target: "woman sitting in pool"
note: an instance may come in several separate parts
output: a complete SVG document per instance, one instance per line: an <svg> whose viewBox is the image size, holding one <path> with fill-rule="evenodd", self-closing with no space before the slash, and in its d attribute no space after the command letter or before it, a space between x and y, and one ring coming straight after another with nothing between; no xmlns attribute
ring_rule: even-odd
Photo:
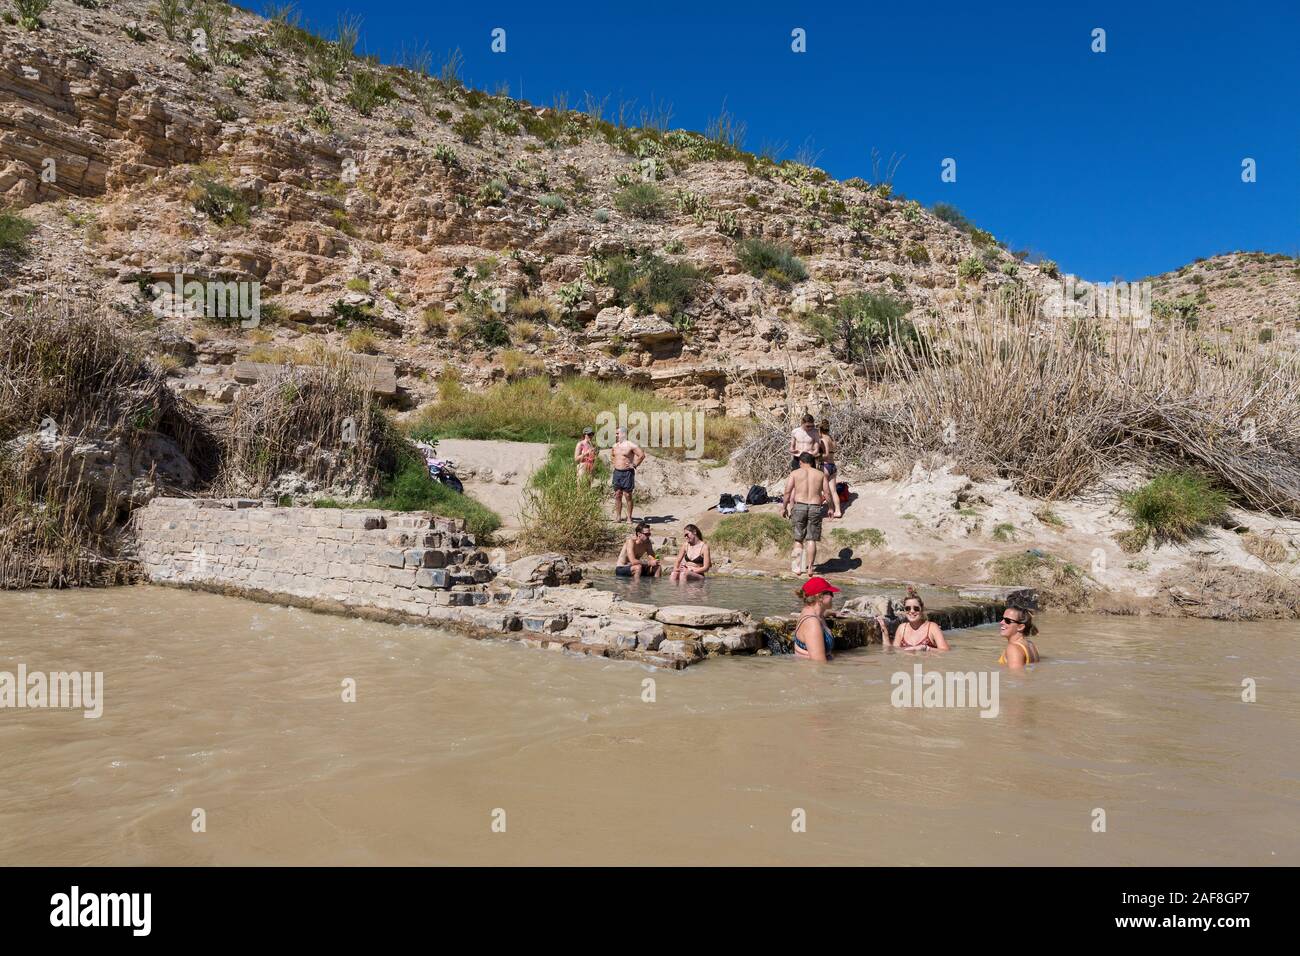
<svg viewBox="0 0 1300 956"><path fill-rule="evenodd" d="M928 620L925 614L923 601L913 588L909 588L903 605L904 619L895 632L892 643L890 637L890 620L882 616L877 617L884 645L909 650L933 649L947 651L950 647L937 623Z"/></svg>
<svg viewBox="0 0 1300 956"><path fill-rule="evenodd" d="M698 527L693 524L687 524L684 529L685 542L680 551L670 578L673 582L684 581L701 581L711 567L711 557L709 547Z"/></svg>
<svg viewBox="0 0 1300 956"><path fill-rule="evenodd" d="M1011 669L1022 669L1027 664L1036 663L1041 659L1036 647L1029 638L1039 633L1029 610L1012 604L1006 608L1000 621L999 628L1000 634L1008 643L998 663L1007 666Z"/></svg>
<svg viewBox="0 0 1300 956"><path fill-rule="evenodd" d="M833 637L825 622L825 617L831 608L834 594L840 590L821 577L811 577L795 594L802 601L803 609L794 630L795 657L822 662L830 660L833 646Z"/></svg>

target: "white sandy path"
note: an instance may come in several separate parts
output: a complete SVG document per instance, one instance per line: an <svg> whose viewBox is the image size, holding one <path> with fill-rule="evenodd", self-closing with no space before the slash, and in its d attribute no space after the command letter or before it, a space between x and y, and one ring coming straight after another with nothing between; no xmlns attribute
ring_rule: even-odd
<svg viewBox="0 0 1300 956"><path fill-rule="evenodd" d="M511 471L515 473L506 484L474 478L464 480L466 492L499 514L503 522L503 530L511 531L519 529L519 512L528 478L546 461L549 446L543 443L479 440L443 439L436 444L439 456L452 461L457 468L491 469L495 476Z"/></svg>

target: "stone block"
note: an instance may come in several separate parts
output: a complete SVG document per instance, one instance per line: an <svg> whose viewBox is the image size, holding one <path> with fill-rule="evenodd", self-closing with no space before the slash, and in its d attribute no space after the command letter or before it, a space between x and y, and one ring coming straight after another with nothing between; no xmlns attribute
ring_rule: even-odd
<svg viewBox="0 0 1300 956"><path fill-rule="evenodd" d="M416 572L415 584L417 587L443 589L449 588L452 583L450 573L443 569L421 569Z"/></svg>
<svg viewBox="0 0 1300 956"><path fill-rule="evenodd" d="M659 608L655 614L655 619L663 623L696 628L704 628L736 625L740 623L740 611L705 606L685 605L674 605Z"/></svg>

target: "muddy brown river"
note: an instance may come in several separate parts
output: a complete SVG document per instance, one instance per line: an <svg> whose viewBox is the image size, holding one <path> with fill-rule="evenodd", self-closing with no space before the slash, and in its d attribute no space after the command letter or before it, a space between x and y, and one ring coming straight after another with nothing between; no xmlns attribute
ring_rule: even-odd
<svg viewBox="0 0 1300 956"><path fill-rule="evenodd" d="M70 708L0 708L0 749L6 765L0 796L0 862L7 864L1300 864L1300 625L1042 615L1044 663L1019 676L1000 675L996 718L969 707L905 708L892 705L895 672L912 672L915 656L876 648L847 652L824 667L779 657L719 659L677 673L410 627L365 622L196 593L140 586L102 591L0 593L0 672L100 671L105 675L100 719ZM949 633L954 651L921 660L923 670L993 672L1002 642L989 627ZM1242 701L1246 680L1253 681L1255 702ZM344 702L346 680L355 682L355 702Z"/></svg>

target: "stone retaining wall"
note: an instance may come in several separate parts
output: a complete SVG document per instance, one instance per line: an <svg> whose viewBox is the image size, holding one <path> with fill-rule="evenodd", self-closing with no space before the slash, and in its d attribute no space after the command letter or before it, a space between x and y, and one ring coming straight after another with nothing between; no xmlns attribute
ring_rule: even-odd
<svg viewBox="0 0 1300 956"><path fill-rule="evenodd" d="M199 589L324 611L390 621L455 627L475 636L506 636L537 646L597 656L633 659L658 666L678 669L712 654L752 651L759 647L756 624L738 612L715 609L665 609L625 601L613 594L569 585L577 575L560 555L532 556L498 569L463 528L463 521L429 514L359 510L272 507L258 500L156 498L133 514L138 561L151 583Z"/></svg>

